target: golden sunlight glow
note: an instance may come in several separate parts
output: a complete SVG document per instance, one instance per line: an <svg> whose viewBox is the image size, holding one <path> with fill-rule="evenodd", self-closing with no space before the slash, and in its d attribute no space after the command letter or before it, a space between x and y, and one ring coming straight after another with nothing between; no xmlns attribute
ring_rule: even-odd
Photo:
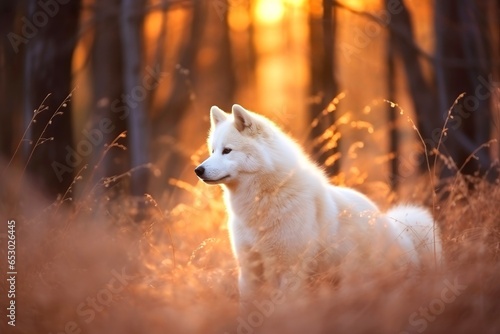
<svg viewBox="0 0 500 334"><path fill-rule="evenodd" d="M356 0L343 0L342 3L348 6L353 9L360 10L366 9L367 2L372 2L374 1Z"/></svg>
<svg viewBox="0 0 500 334"><path fill-rule="evenodd" d="M75 71L79 71L85 64L87 57L89 51L88 50L89 45L88 45L86 40L83 39L76 45L73 57L73 68Z"/></svg>
<svg viewBox="0 0 500 334"><path fill-rule="evenodd" d="M340 152L337 152L329 156L326 160L324 164L328 167L333 165L335 162L341 158L341 156Z"/></svg>
<svg viewBox="0 0 500 334"><path fill-rule="evenodd" d="M155 39L159 35L161 28L163 16L162 18L162 12L158 11L153 11L148 15L146 16L144 24L144 30L146 34L146 38L149 39Z"/></svg>
<svg viewBox="0 0 500 334"><path fill-rule="evenodd" d="M284 3L280 0L257 0L254 10L254 14L258 22L265 24L275 24L279 22L283 19L285 12L285 8Z"/></svg>
<svg viewBox="0 0 500 334"><path fill-rule="evenodd" d="M228 17L228 23L230 28L234 31L238 31L238 32L247 30L250 25L250 18L247 10L241 6L234 6L229 10Z"/></svg>
<svg viewBox="0 0 500 334"><path fill-rule="evenodd" d="M323 13L323 7L320 1L310 1L308 5L309 12L311 15L312 16L318 18L322 17Z"/></svg>
<svg viewBox="0 0 500 334"><path fill-rule="evenodd" d="M291 6L296 7L300 7L304 6L306 1L304 0L284 0L285 4Z"/></svg>

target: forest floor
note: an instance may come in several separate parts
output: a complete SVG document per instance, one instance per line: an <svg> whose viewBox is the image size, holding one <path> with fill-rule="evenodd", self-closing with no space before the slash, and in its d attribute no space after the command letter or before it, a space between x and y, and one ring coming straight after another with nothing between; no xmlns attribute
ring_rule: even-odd
<svg viewBox="0 0 500 334"><path fill-rule="evenodd" d="M227 236L226 215L219 187L211 187L201 183L193 186L180 181L171 182L182 194L182 203L169 208L165 199L147 196L149 217L139 225L131 219L134 203L129 197L110 201L106 194L79 199L70 210L56 203L49 207L24 193L17 216L1 218L16 220L16 327L9 326L4 315L1 323L2 333L358 333L500 333L500 223L499 219L500 187L476 178L459 176L446 185L447 195L442 201L427 197L427 203L434 202L434 213L442 232L446 265L440 270L424 270L401 276L395 270L350 268L341 283L334 287L322 286L313 291L305 291L292 301L256 300L257 311L245 317L238 315L237 272ZM7 311L6 290L2 288L2 314ZM19 205L10 197L2 199L6 205ZM1 254L6 252L6 243L2 242Z"/></svg>

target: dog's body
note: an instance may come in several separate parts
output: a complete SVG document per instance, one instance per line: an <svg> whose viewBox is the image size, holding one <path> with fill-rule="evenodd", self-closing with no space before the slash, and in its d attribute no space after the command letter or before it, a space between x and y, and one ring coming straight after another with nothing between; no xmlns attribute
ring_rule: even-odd
<svg viewBox="0 0 500 334"><path fill-rule="evenodd" d="M233 250L240 267L239 286L241 298L248 299L264 282L276 289L290 289L292 278L295 287L306 281L308 276L326 271L353 254L360 260L388 258L387 254L397 254L397 259L418 264L422 257L440 255L440 243L433 228L433 219L426 209L413 206L399 206L383 214L371 200L355 190L331 185L323 172L309 160L298 145L266 118L248 111L238 105L233 105L232 117L216 107L211 108L211 119L212 127L208 142L212 155L196 169L196 174L207 183L224 185L226 202L229 213L229 230Z"/></svg>

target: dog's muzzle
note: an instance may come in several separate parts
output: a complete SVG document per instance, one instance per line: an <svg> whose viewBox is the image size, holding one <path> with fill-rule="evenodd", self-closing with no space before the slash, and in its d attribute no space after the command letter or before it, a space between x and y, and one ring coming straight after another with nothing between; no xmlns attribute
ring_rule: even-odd
<svg viewBox="0 0 500 334"><path fill-rule="evenodd" d="M196 175L201 178L203 177L201 176L203 176L205 172L205 168L201 165L197 167L196 167L194 171L195 171Z"/></svg>

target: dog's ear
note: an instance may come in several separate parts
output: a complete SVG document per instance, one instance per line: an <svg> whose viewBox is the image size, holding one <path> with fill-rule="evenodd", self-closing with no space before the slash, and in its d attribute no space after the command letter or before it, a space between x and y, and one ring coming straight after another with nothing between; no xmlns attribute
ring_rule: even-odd
<svg viewBox="0 0 500 334"><path fill-rule="evenodd" d="M214 128L220 123L226 120L228 116L225 112L216 106L212 106L210 110L210 114L211 126Z"/></svg>
<svg viewBox="0 0 500 334"><path fill-rule="evenodd" d="M253 121L251 116L246 109L245 109L241 106L237 104L234 104L232 108L232 112L234 117L234 122L236 129L240 132L241 132L247 128L251 128L252 126Z"/></svg>

